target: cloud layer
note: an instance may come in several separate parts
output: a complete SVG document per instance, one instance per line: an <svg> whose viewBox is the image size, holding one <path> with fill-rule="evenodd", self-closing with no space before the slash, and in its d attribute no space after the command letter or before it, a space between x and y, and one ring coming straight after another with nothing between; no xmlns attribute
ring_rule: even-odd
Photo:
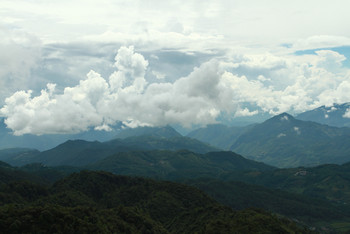
<svg viewBox="0 0 350 234"><path fill-rule="evenodd" d="M219 70L219 63L214 60L210 61L195 69L189 76L181 78L173 83L154 83L148 84L144 76L147 69L148 63L141 54L135 53L133 47L121 47L115 59L115 65L117 69L107 80L95 71L91 71L87 74L87 78L74 87L66 87L62 94L56 93L54 84L48 84L46 89L41 91L40 95L32 97L32 91L21 91L17 92L5 100L5 105L0 111L1 115L6 117L5 123L13 130L15 135L20 135L28 133L34 134L71 133L88 130L91 126L99 130L108 130L110 125L120 120L126 125L132 127L150 125L162 125L174 123L179 123L187 127L193 124L202 124L213 123L222 110L231 111L234 103L226 100L232 99Z"/></svg>
<svg viewBox="0 0 350 234"><path fill-rule="evenodd" d="M0 115L6 118L5 122L13 131L15 135L32 134L74 133L94 128L98 130L109 130L110 126L120 121L125 125L130 127L145 126L153 126L171 124L180 124L186 127L193 125L203 125L213 123L220 117L249 116L264 112L275 114L283 112L300 112L322 105L328 105L350 101L350 71L341 65L346 58L339 53L329 50L319 50L315 54L301 55L278 56L270 54L236 54L223 59L212 59L194 68L191 73L172 82L157 79L151 82L145 78L150 63L140 54L134 52L134 47L120 47L115 58L114 66L115 70L107 79L95 71L91 70L84 79L74 86L65 88L61 93L56 89L56 85L51 83L36 96L30 91L18 91L5 100L5 104L0 110Z"/></svg>

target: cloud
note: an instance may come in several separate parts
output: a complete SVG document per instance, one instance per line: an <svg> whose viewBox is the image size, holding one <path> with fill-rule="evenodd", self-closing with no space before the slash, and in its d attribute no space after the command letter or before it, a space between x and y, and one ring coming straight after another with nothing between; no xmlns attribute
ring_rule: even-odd
<svg viewBox="0 0 350 234"><path fill-rule="evenodd" d="M300 128L295 126L293 129L294 129L294 130L297 134L298 135L302 134L301 133L301 132Z"/></svg>
<svg viewBox="0 0 350 234"><path fill-rule="evenodd" d="M293 46L292 46L294 50L308 50L322 48L331 48L343 46L349 46L350 44L350 38L348 37L329 35L315 35L305 38L299 39L293 43Z"/></svg>
<svg viewBox="0 0 350 234"><path fill-rule="evenodd" d="M164 79L166 75L163 73L156 71L152 71L152 74L158 79Z"/></svg>
<svg viewBox="0 0 350 234"><path fill-rule="evenodd" d="M257 110L251 111L247 108L241 109L239 107L235 113L235 117L240 117L253 116L258 114L260 112Z"/></svg>
<svg viewBox="0 0 350 234"><path fill-rule="evenodd" d="M236 54L230 57L223 57L207 61L194 68L190 74L178 78L171 82L167 79L150 79L146 76L153 71L149 62L140 53L136 53L133 46L119 48L113 67L115 71L105 78L98 72L91 70L83 80L78 84L66 87L61 91L53 84L49 84L40 94L35 96L32 91L18 91L5 100L5 104L0 110L0 115L5 117L5 123L18 135L29 133L37 135L51 133L73 133L87 130L91 128L98 130L110 130L111 125L120 122L127 126L133 127L140 126L159 126L169 124L180 124L186 127L215 123L218 118L222 119L243 116L250 116L263 113L278 114L284 112L296 113L324 105L330 106L334 103L348 102L350 98L350 71L342 65L346 58L339 53L329 50L322 50L310 55L274 55L269 53L255 54Z"/></svg>
<svg viewBox="0 0 350 234"><path fill-rule="evenodd" d="M133 47L121 47L115 59L115 66L117 70L110 76L108 81L95 71L90 71L85 80L81 80L78 85L64 88L63 93L56 92L54 84L48 84L46 89L42 90L40 95L32 97L32 91L18 91L5 100L5 104L0 110L0 114L6 118L5 122L13 131L15 135L30 134L76 133L93 127L97 130L109 130L109 126L119 121L130 127L162 125L177 123L187 126L194 124L203 124L214 123L221 111L232 111L234 107L234 102L227 102L230 96L225 81L221 79L219 61L213 60L203 64L186 77L182 77L173 83L156 83L148 84L144 77L148 63L141 54L135 53Z"/></svg>
<svg viewBox="0 0 350 234"><path fill-rule="evenodd" d="M350 108L348 108L345 112L343 116L345 118L350 118Z"/></svg>
<svg viewBox="0 0 350 234"><path fill-rule="evenodd" d="M308 55L278 56L270 54L257 54L237 55L232 58L230 63L226 63L226 71L223 76L229 82L234 94L234 99L239 103L250 103L259 107L263 112L267 112L271 114L278 114L284 112L288 112L297 113L324 105L328 106L334 103L341 103L350 101L350 82L349 69L342 66L345 56L333 51L327 50L319 50L316 54Z"/></svg>
<svg viewBox="0 0 350 234"><path fill-rule="evenodd" d="M13 29L0 25L0 98L1 99L20 88L27 89L30 85L32 81L28 79L33 69L37 67L40 60L41 52L41 42L35 37L18 29Z"/></svg>

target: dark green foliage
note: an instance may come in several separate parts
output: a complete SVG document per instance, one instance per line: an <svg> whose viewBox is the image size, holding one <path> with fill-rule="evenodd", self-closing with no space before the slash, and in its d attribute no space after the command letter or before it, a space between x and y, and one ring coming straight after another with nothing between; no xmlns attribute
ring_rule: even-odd
<svg viewBox="0 0 350 234"><path fill-rule="evenodd" d="M350 210L342 210L336 205L321 199L317 199L286 192L281 190L271 189L260 186L247 184L240 182L231 181L227 182L217 180L203 179L194 180L186 181L187 184L200 188L203 191L210 195L218 201L226 205L235 209L244 209L250 207L256 207L276 213L282 214L288 217L296 218L309 224L317 222L321 220L328 222L336 220L340 220L346 218L350 218Z"/></svg>
<svg viewBox="0 0 350 234"><path fill-rule="evenodd" d="M349 164L337 165L327 164L329 165L322 165L317 167L303 168L280 169L272 171L258 172L230 173L223 176L222 179L229 181L230 180L237 180L260 185L272 188L282 189L291 192L329 200L341 204L350 203L350 169Z"/></svg>
<svg viewBox="0 0 350 234"><path fill-rule="evenodd" d="M167 231L155 222L131 209L124 207L114 209L106 210L89 207L66 207L51 205L43 206L32 206L22 207L12 206L0 207L0 229L6 233L167 233Z"/></svg>
<svg viewBox="0 0 350 234"><path fill-rule="evenodd" d="M246 233L252 232L257 233L308 233L308 230L299 228L292 223L265 212L257 210L247 210L240 212L235 212L228 208L222 206L199 190L188 186L170 182L158 182L147 179L117 176L104 172L96 172L82 171L57 182L51 188L40 190L27 189L25 193L17 186L11 187L25 202L12 201L0 207L0 230L6 233L135 233Z"/></svg>

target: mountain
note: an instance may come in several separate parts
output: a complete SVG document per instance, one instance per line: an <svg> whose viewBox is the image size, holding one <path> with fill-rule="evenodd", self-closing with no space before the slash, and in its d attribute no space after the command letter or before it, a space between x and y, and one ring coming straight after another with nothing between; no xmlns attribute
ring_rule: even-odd
<svg viewBox="0 0 350 234"><path fill-rule="evenodd" d="M255 207L277 213L306 224L317 227L326 227L338 230L337 223L342 222L342 230L350 229L350 208L347 204L350 190L349 164L341 165L328 165L312 168L274 169L261 163L253 162L231 152L213 152L203 155L198 155L187 151L171 152L156 151L148 152L129 152L111 156L94 165L99 167L89 169L106 170L119 174L150 177L181 182L196 187L205 192L218 201L234 209L245 209L251 207ZM69 173L74 172L75 168L49 167L38 164L27 165L20 168L14 168L4 163L3 167L12 173L2 176L0 163L0 178L4 178L5 185L15 178L22 180L28 180L47 184L51 181L56 181ZM65 196L57 195L61 199L70 204L72 200L81 197L83 201L90 205L91 201L87 200L85 195L78 192L74 192L67 196L68 192L64 192ZM32 188L27 184L20 186L26 186L26 190L20 189L22 195L39 188ZM13 199L22 200L15 194L7 193L5 198L9 200ZM0 202L2 198L0 185ZM79 182L74 181L71 186ZM93 188L88 191L93 192Z"/></svg>
<svg viewBox="0 0 350 234"><path fill-rule="evenodd" d="M6 184L0 188L0 229L5 233L105 233L312 233L308 229L299 227L288 219L280 218L262 210L250 209L239 211L235 211L220 204L196 188L172 182L155 181L147 179L118 176L103 172L93 172L83 171L64 178L48 188L37 184L19 181Z"/></svg>
<svg viewBox="0 0 350 234"><path fill-rule="evenodd" d="M161 137L168 138L177 137L181 137L183 136L179 133L173 128L169 126L161 127L149 127L145 126L147 127L127 128L120 130L115 137L115 138L119 138L123 139L131 137L142 136L148 136Z"/></svg>
<svg viewBox="0 0 350 234"><path fill-rule="evenodd" d="M118 152L122 152L144 150L176 150L187 149L194 152L200 153L204 153L217 150L217 149L197 140L185 137L168 137L170 138L143 135L143 136L130 137L123 139L116 139L105 142L77 140L69 140L49 150L34 154L30 157L25 154L18 154L12 157L4 157L2 160L16 166L21 166L30 163L41 163L48 166L57 166L61 165L74 166L84 166L98 161Z"/></svg>
<svg viewBox="0 0 350 234"><path fill-rule="evenodd" d="M222 177L220 177L226 181L237 180L247 183L259 185L266 187L283 190L289 192L296 193L314 198L319 198L331 201L337 204L345 205L350 204L350 162L342 165L328 164L322 165L315 167L303 167L273 170L269 171L261 171L257 173L243 172L235 172L229 173Z"/></svg>
<svg viewBox="0 0 350 234"><path fill-rule="evenodd" d="M40 153L39 151L35 149L19 148L11 148L7 149L4 149L0 150L0 159L1 161L5 161L10 164L12 165L21 164L21 165L26 164L28 163Z"/></svg>
<svg viewBox="0 0 350 234"><path fill-rule="evenodd" d="M340 164L349 161L350 149L350 128L340 128L319 124L314 122L298 120L286 113L283 113L254 126L238 137L236 141L229 149L254 160L262 162L279 167L286 167L309 166L318 165L328 163L335 163Z"/></svg>
<svg viewBox="0 0 350 234"><path fill-rule="evenodd" d="M68 140L72 140L79 139L89 141L107 141L112 139L117 134L120 124L114 125L112 131L97 131L93 129L90 129L87 131L75 134L53 134L41 135L39 136L30 134L26 134L19 136L13 135L12 130L8 129L5 123L3 118L0 118L0 149L11 148L30 148L37 149L41 151L50 149Z"/></svg>
<svg viewBox="0 0 350 234"><path fill-rule="evenodd" d="M115 174L126 175L133 175L172 180L177 180L183 178L196 178L205 177L218 178L221 174L235 171L245 171L249 170L254 171L262 171L275 169L272 167L267 165L243 158L243 157L232 152L212 152L203 154L194 153L185 149L180 151L148 151L126 152L120 152L87 166L87 169L108 171Z"/></svg>
<svg viewBox="0 0 350 234"><path fill-rule="evenodd" d="M244 127L229 127L225 125L219 124L213 124L211 125L207 125L206 127L197 129L190 132L187 136L188 137L196 139L200 141L205 142L213 146L221 149L228 150L232 144L236 141L238 137L248 129L251 128L252 125Z"/></svg>
<svg viewBox="0 0 350 234"><path fill-rule="evenodd" d="M104 143L107 145L121 145L130 149L137 150L171 150L175 151L184 149L198 153L205 153L213 151L217 151L218 149L208 144L202 142L195 139L190 138L181 136L179 137L169 137L169 138L153 136L141 135L143 136L139 136L131 137L123 139L117 139Z"/></svg>
<svg viewBox="0 0 350 234"><path fill-rule="evenodd" d="M350 103L346 103L342 104L332 104L334 105L328 107L324 106L319 107L315 109L301 113L296 116L297 119L305 121L313 121L319 123L337 127L350 127L350 118L344 117L344 115L350 107Z"/></svg>
<svg viewBox="0 0 350 234"><path fill-rule="evenodd" d="M234 209L240 210L249 207L253 207L263 209L274 213L281 214L292 219L305 223L309 226L316 226L320 227L320 223L324 222L321 226L327 226L332 229L337 229L337 223L343 219L342 228L350 229L350 210L348 205L341 205L338 203L331 202L319 197L313 197L284 191L280 189L269 188L257 185L245 183L237 181L225 181L214 179L207 179L194 179L185 181L186 184L196 187L200 189L221 203Z"/></svg>

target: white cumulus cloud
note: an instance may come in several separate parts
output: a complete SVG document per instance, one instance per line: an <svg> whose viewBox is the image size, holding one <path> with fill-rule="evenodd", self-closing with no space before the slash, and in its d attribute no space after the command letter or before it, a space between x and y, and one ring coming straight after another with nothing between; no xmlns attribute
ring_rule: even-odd
<svg viewBox="0 0 350 234"><path fill-rule="evenodd" d="M213 123L222 111L233 111L235 106L234 101L229 101L231 95L225 81L221 77L219 61L213 60L203 64L186 77L181 78L172 83L156 83L148 84L144 77L148 64L142 55L134 52L134 47L121 47L115 59L115 66L117 70L107 80L95 71L90 71L85 80L81 80L78 85L71 87L66 87L62 93L55 92L55 84L48 84L46 89L42 90L40 95L33 97L31 91L18 91L5 100L5 105L0 109L0 113L5 119L7 126L13 130L15 135L33 134L73 133L87 130L92 126L97 130L109 130L109 125L121 120L125 125L132 127L162 125L174 123L179 123L187 127L193 124L204 124Z"/></svg>
<svg viewBox="0 0 350 234"><path fill-rule="evenodd" d="M319 50L315 54L297 55L276 55L268 53L256 54L237 54L210 60L194 68L192 72L171 82L165 79L150 81L145 74L153 72L148 62L141 53L136 53L133 46L119 48L114 65L115 70L106 79L98 72L91 70L84 79L74 86L66 87L62 91L56 90L54 84L50 84L38 95L34 96L32 91L18 91L5 100L5 104L0 110L0 116L4 117L7 125L17 135L25 134L70 133L84 131L90 128L98 130L110 130L110 126L120 121L129 127L144 126L153 126L171 124L180 124L186 127L215 123L219 117L226 117L230 119L241 116L250 116L265 112L272 114L278 114L284 112L297 113L323 105L330 106L334 103L350 102L350 70L342 65L346 58L342 54L329 50Z"/></svg>

